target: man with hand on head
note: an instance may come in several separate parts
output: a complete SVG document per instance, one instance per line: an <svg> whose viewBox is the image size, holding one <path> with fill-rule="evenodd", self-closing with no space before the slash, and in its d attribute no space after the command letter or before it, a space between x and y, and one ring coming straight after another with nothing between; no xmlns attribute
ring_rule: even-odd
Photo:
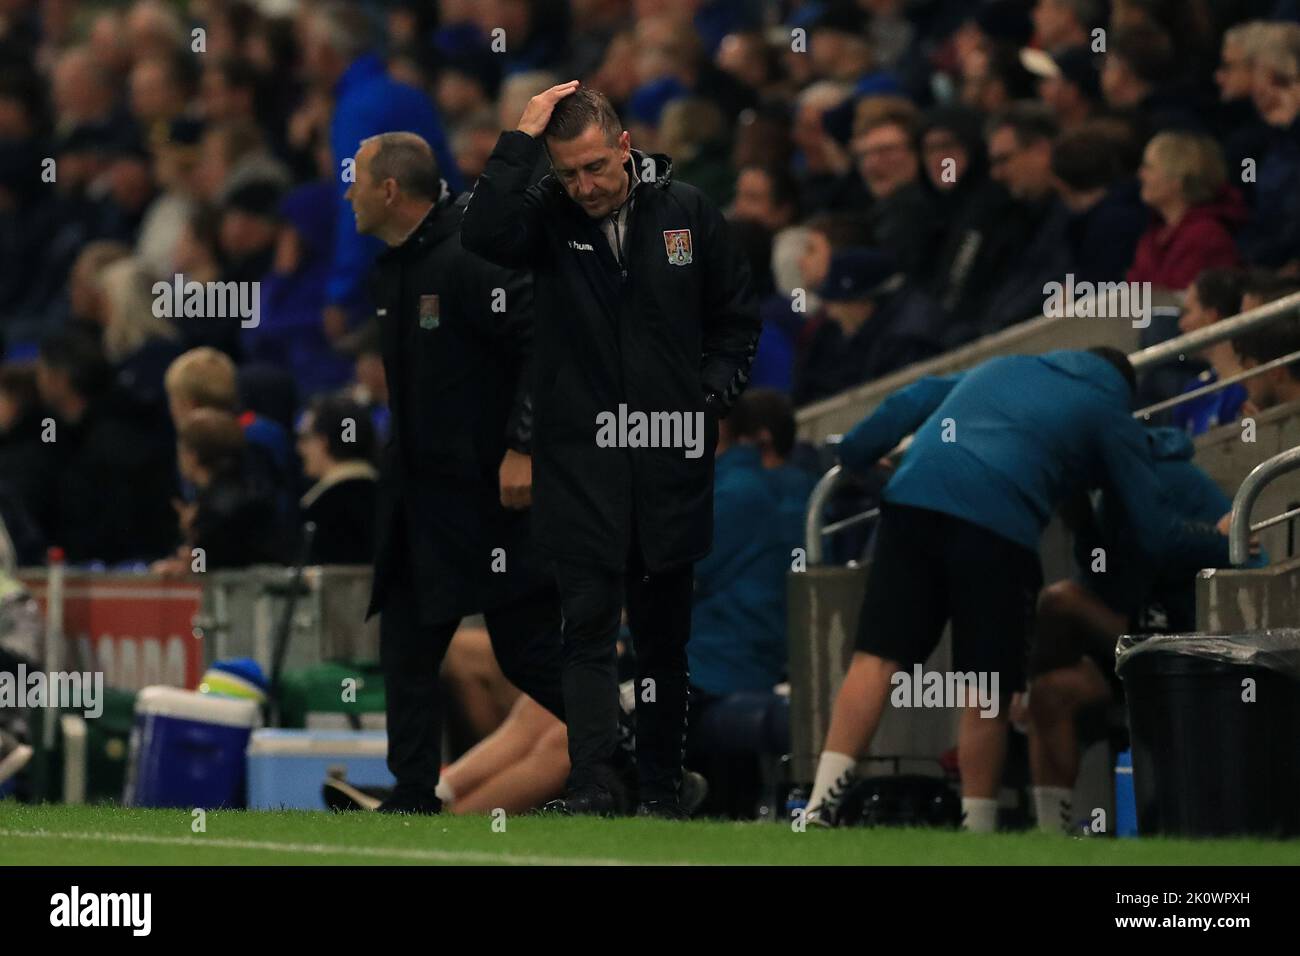
<svg viewBox="0 0 1300 956"><path fill-rule="evenodd" d="M687 724L687 657L694 564L711 546L713 465L718 419L746 387L760 329L747 263L719 211L698 189L672 179L671 159L631 149L630 138L605 96L571 81L546 90L529 101L517 129L503 133L476 185L461 228L464 246L499 264L533 269L537 311L534 372L536 408L534 530L539 548L552 563L563 608L564 686L572 767L565 796L551 807L561 813L611 814L625 808L611 761L619 739L615 641L625 603L636 652L638 813L681 817L682 750ZM633 425L611 442L598 423L627 414L651 422L651 435ZM545 151L553 171L530 187L531 173Z"/></svg>

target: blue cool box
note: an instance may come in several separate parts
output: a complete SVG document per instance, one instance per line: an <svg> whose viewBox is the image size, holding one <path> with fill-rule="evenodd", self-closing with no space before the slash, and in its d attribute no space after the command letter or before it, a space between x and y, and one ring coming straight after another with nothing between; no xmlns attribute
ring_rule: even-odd
<svg viewBox="0 0 1300 956"><path fill-rule="evenodd" d="M251 729L261 720L258 705L255 701L226 698L163 686L153 686L142 689L136 700L124 801L126 806L203 808L243 807L245 754Z"/></svg>
<svg viewBox="0 0 1300 956"><path fill-rule="evenodd" d="M1131 750L1126 750L1117 755L1115 779L1116 833L1118 837L1137 837L1138 827Z"/></svg>
<svg viewBox="0 0 1300 956"><path fill-rule="evenodd" d="M347 782L354 785L392 787L396 781L386 767L387 740L384 731L297 730L261 729L252 734L247 753L247 805L249 809L295 809L326 810L320 791L328 773L335 768L345 770Z"/></svg>

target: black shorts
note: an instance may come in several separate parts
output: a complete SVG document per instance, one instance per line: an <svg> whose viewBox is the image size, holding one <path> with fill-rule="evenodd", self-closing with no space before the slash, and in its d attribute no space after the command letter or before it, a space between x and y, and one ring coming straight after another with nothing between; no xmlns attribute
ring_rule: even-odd
<svg viewBox="0 0 1300 956"><path fill-rule="evenodd" d="M997 673L1003 697L1023 689L1037 598L1043 583L1039 554L975 524L937 511L884 502L858 627L856 650L898 662L907 669L926 660L941 639L945 623L953 621L952 666L954 671Z"/></svg>

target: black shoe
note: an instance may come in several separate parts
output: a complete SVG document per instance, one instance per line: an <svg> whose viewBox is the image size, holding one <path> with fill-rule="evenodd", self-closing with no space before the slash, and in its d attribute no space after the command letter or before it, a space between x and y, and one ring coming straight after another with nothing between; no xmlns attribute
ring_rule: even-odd
<svg viewBox="0 0 1300 956"><path fill-rule="evenodd" d="M593 816L610 817L619 815L620 809L614 794L608 789L603 787L585 787L569 791L562 797L548 802L541 809L542 813L567 816Z"/></svg>
<svg viewBox="0 0 1300 956"><path fill-rule="evenodd" d="M656 799L643 801L637 805L636 816L676 820L689 819L704 801L708 792L707 782L703 776L693 771L685 771L676 798Z"/></svg>
<svg viewBox="0 0 1300 956"><path fill-rule="evenodd" d="M441 800L428 791L406 788L399 786L375 808L376 812L384 813L422 815L435 815L441 812L442 806Z"/></svg>
<svg viewBox="0 0 1300 956"><path fill-rule="evenodd" d="M357 811L377 811L383 801L392 794L391 788L358 786L348 783L345 779L331 777L322 785L322 799L329 809L336 812Z"/></svg>

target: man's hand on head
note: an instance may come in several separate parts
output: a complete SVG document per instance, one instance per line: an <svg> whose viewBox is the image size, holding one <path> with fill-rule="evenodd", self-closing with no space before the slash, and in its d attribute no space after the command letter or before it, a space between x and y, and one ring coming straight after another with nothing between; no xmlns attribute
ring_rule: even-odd
<svg viewBox="0 0 1300 956"><path fill-rule="evenodd" d="M579 80L573 80L552 87L533 97L529 102L521 118L517 129L535 138L539 137L546 128L556 103L578 90Z"/></svg>

